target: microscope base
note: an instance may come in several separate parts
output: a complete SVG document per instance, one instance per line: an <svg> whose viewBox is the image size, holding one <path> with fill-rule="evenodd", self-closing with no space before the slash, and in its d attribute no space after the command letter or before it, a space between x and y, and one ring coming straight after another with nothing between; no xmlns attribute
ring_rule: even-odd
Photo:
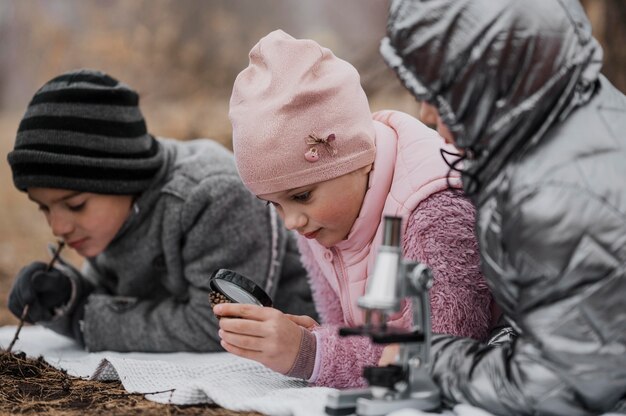
<svg viewBox="0 0 626 416"><path fill-rule="evenodd" d="M356 410L357 399L362 398L371 398L372 394L369 388L363 389L353 389L333 392L329 394L325 408L326 414L334 416L352 415Z"/></svg>
<svg viewBox="0 0 626 416"><path fill-rule="evenodd" d="M338 416L355 414L361 416L380 416L385 415L395 410L406 408L428 411L435 411L439 409L441 405L440 395L437 391L431 392L426 391L413 393L410 397L402 398L373 398L371 388L333 392L329 395L325 410L328 415L334 416Z"/></svg>
<svg viewBox="0 0 626 416"><path fill-rule="evenodd" d="M393 411L406 408L427 411L435 411L439 409L441 405L440 396L438 394L430 397L411 397L403 399L397 399L391 400L367 398L361 398L357 400L356 414L360 416L383 416Z"/></svg>

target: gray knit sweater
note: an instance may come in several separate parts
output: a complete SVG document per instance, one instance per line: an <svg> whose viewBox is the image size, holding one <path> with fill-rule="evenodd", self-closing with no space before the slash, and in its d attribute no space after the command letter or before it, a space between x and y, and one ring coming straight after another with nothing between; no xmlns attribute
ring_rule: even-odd
<svg viewBox="0 0 626 416"><path fill-rule="evenodd" d="M86 348L91 351L107 350L120 351L220 351L217 322L208 302L208 280L214 270L220 268L232 269L254 280L274 298L276 307L286 312L316 316L305 271L300 263L294 237L285 230L276 214L244 188L237 173L231 153L214 141L200 139L187 142L159 139L165 151L165 163L151 187L136 200L135 209L116 237L103 253L85 262L83 273L97 288L87 299L82 329Z"/></svg>

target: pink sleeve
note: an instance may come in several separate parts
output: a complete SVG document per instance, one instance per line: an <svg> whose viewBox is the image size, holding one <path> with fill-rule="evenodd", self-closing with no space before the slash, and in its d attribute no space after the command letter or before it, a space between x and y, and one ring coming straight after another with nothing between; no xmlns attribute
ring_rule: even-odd
<svg viewBox="0 0 626 416"><path fill-rule="evenodd" d="M380 359L385 345L375 344L368 337L340 337L338 333L339 329L342 325L327 325L314 329L317 341L317 351L312 380L315 385L339 388L362 387L368 386L366 381L362 376L365 366L376 366ZM406 329L410 329L412 318L412 310L409 302L404 302L402 309L394 325Z"/></svg>
<svg viewBox="0 0 626 416"><path fill-rule="evenodd" d="M382 354L383 346L374 344L367 337L340 337L338 332L341 325L325 325L314 330L317 340L318 355L315 365L315 380L312 380L315 385L338 388L363 387L367 386L366 380L362 377L364 366L376 366Z"/></svg>
<svg viewBox="0 0 626 416"><path fill-rule="evenodd" d="M473 338L479 340L484 340L488 336L490 325L492 295L480 270L480 256L474 230L475 218L475 209L469 200L451 189L432 195L420 203L409 219L404 239L405 257L424 262L433 270L434 284L430 291L432 322L433 332Z"/></svg>

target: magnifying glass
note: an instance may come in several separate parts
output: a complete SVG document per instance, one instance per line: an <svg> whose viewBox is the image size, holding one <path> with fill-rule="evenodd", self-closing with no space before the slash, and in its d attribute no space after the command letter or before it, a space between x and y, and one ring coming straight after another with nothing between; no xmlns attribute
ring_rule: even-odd
<svg viewBox="0 0 626 416"><path fill-rule="evenodd" d="M217 304L226 303L238 303L272 307L272 301L265 291L251 280L240 274L231 270L225 269L219 269L212 274L209 283L210 288L209 299L212 308Z"/></svg>

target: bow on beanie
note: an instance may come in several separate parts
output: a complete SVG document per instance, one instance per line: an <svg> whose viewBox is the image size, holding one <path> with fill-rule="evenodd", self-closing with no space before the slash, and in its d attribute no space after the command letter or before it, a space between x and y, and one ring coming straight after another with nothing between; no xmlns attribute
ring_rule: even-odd
<svg viewBox="0 0 626 416"><path fill-rule="evenodd" d="M57 188L104 194L135 194L146 190L164 161L162 147L147 131L143 117L138 106L139 95L126 85L101 72L90 70L78 70L63 74L49 81L38 90L32 99L19 126L14 149L8 156L15 186L24 192L30 187Z"/></svg>
<svg viewBox="0 0 626 416"><path fill-rule="evenodd" d="M229 116L233 127L233 148L239 173L246 187L254 194L260 195L288 190L336 178L372 163L375 157L374 127L367 98L360 84L360 77L355 68L312 40L298 40L278 29L263 38L249 52L249 66L236 77L230 102Z"/></svg>

